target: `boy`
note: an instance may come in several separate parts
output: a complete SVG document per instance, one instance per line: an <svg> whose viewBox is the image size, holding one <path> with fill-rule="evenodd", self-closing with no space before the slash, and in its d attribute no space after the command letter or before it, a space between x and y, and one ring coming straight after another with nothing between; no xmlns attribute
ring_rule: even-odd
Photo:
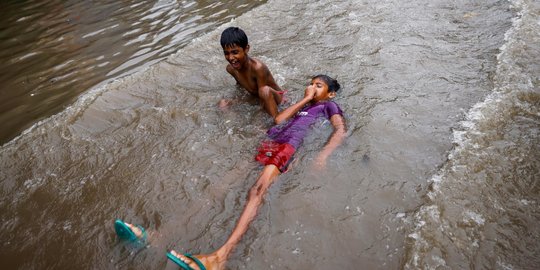
<svg viewBox="0 0 540 270"><path fill-rule="evenodd" d="M239 85L253 95L258 97L265 111L274 118L278 115L278 105L283 101L283 92L277 84L268 68L264 63L257 59L249 57L248 54L250 47L247 36L242 29L235 27L229 27L222 32L220 43L223 49L225 58L229 63L226 68L227 72L233 76ZM227 106L232 102L229 100L221 100L219 104L222 108Z"/></svg>
<svg viewBox="0 0 540 270"><path fill-rule="evenodd" d="M247 230L249 225L254 219L268 189L280 173L285 172L294 152L299 147L311 126L321 117L329 119L333 127L334 131L316 159L316 169L324 168L327 159L330 155L342 142L345 137L346 129L341 110L337 104L329 100L336 96L336 92L341 87L337 81L325 75L318 75L312 78L310 85L306 88L304 98L276 115L275 122L279 124L268 131L270 141L264 141L258 151L256 158L264 167L256 182L250 190L244 209L233 231L224 245L211 254L194 256L188 253L182 255L174 251L167 252L167 257L184 270L203 270L224 269L228 257ZM117 232L120 237L134 241L145 241L146 235L143 228L118 220L116 220ZM279 125L286 122L289 118L293 118L284 125Z"/></svg>

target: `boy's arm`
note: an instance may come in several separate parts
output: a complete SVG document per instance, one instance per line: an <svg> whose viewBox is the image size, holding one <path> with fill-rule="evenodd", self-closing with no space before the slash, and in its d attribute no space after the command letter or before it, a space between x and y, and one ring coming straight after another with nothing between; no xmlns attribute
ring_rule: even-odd
<svg viewBox="0 0 540 270"><path fill-rule="evenodd" d="M308 86L305 91L304 98L298 102L282 111L274 118L274 120L276 124L280 124L287 120L293 116L299 111L308 103L312 100L315 94L315 90L312 86Z"/></svg>
<svg viewBox="0 0 540 270"><path fill-rule="evenodd" d="M257 59L257 63L255 67L255 71L258 89L256 89L260 91L262 87L268 86L272 88L277 91L281 91L281 89L277 84L272 74L267 66L262 62L258 60Z"/></svg>
<svg viewBox="0 0 540 270"><path fill-rule="evenodd" d="M228 107L236 104L237 102L238 104L238 98L234 98L230 99L226 98L222 98L218 103L218 107L223 110L228 108ZM237 86L241 86L241 85L237 79L234 72L234 69L229 63L226 67L226 71L234 78Z"/></svg>
<svg viewBox="0 0 540 270"><path fill-rule="evenodd" d="M338 146L342 144L343 141L346 136L346 127L344 119L340 114L334 114L330 119L332 125L334 130L328 141L319 154L315 162L316 166L323 169L326 165L326 160Z"/></svg>

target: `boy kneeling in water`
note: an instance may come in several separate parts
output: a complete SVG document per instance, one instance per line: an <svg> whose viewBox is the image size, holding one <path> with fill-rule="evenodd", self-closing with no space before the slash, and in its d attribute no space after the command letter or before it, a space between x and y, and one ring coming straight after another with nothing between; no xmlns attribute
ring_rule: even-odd
<svg viewBox="0 0 540 270"><path fill-rule="evenodd" d="M231 252L236 246L246 232L249 225L254 219L268 189L280 173L285 172L294 152L300 146L310 127L321 117L329 119L333 127L334 131L318 156L315 164L320 169L324 168L327 159L330 155L344 140L346 132L345 122L341 110L337 104L332 101L340 87L337 81L326 75L318 75L313 77L310 84L305 90L304 98L281 112L276 116L275 120L278 125L268 131L269 140L262 143L256 159L265 166L256 182L250 190L244 209L233 231L224 245L212 253L203 255L180 254L174 251L168 252L167 257L185 270L203 270L224 269L227 260ZM141 228L116 220L139 239L146 236Z"/></svg>
<svg viewBox="0 0 540 270"><path fill-rule="evenodd" d="M261 61L248 55L250 48L247 36L243 30L237 27L229 27L222 32L220 42L223 49L224 56L228 63L226 70L230 75L234 77L238 85L239 85L252 95L258 98L265 111L275 119L278 114L278 106L284 102L283 94L287 91L283 91L275 81L268 67ZM235 101L223 99L219 103L219 107L225 108Z"/></svg>

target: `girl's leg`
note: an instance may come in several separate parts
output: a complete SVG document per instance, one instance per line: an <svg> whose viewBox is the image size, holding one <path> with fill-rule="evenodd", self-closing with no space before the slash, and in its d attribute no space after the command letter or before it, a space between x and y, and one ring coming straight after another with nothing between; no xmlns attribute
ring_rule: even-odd
<svg viewBox="0 0 540 270"><path fill-rule="evenodd" d="M262 204L264 196L267 192L269 187L280 173L279 169L274 165L267 165L264 168L256 182L250 190L248 195L246 204L236 225L225 244L213 253L206 255L199 255L193 256L196 258L204 265L207 270L216 269L224 269L225 264L230 254L246 232L250 224L254 219L258 210ZM196 270L200 269L194 261L171 250L171 254L172 254Z"/></svg>

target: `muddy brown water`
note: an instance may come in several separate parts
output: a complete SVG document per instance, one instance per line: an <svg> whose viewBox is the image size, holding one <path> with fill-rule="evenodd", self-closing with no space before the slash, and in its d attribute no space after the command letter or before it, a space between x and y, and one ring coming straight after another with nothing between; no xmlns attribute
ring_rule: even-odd
<svg viewBox="0 0 540 270"><path fill-rule="evenodd" d="M261 168L253 161L255 149L272 122L257 104L236 88L227 72L218 39L223 28L233 25L246 29L251 43L250 54L265 62L293 101L300 99L311 75L325 73L338 78L343 87L336 100L344 110L349 137L330 159L326 171L313 171L313 159L332 131L328 123L320 123L297 153L295 166L272 186L257 217L228 262L227 269L538 269L539 141L539 5L533 1L413 1L276 1L226 4L199 1L173 1L89 3L77 1L64 3L8 2L10 23L23 23L43 30L18 48L22 54L1 50L6 63L29 63L36 68L28 78L32 86L13 92L7 83L2 83L2 120L5 143L0 150L0 214L1 234L0 260L6 269L164 269L166 262L165 251L170 248L195 253L211 252L222 244L234 226L249 189ZM149 248L137 249L118 241L112 228L115 217L139 224L157 233ZM49 59L45 48L62 50L70 44L80 44L79 59L57 61L64 75L38 67ZM74 31L66 21L43 28L36 22L50 22L56 14L77 14L80 31ZM215 106L222 97L236 97L246 101L223 111ZM17 39L15 27L3 28L2 47ZM1 74L4 82L17 77L16 64ZM180 34L176 24L191 24L192 32ZM11 85L23 85L21 79L13 79Z"/></svg>

